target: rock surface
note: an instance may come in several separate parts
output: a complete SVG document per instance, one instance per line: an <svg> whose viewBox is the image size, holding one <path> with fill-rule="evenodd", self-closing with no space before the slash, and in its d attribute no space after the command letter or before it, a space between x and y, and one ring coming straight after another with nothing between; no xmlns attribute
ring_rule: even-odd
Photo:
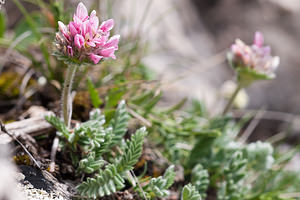
<svg viewBox="0 0 300 200"><path fill-rule="evenodd" d="M23 166L19 166L23 176L23 179L19 180L19 182L18 186L23 194L25 195L25 199L29 200L33 199L42 200L69 200L70 195L67 189L68 187L65 185L60 183L50 174L46 171L42 171L33 167L29 166Z"/></svg>

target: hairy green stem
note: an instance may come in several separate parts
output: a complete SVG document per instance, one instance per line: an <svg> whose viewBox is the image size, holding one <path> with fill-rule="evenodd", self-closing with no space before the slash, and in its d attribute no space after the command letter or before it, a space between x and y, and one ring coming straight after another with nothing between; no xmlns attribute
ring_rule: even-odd
<svg viewBox="0 0 300 200"><path fill-rule="evenodd" d="M77 69L77 66L75 65L69 65L67 71L62 93L62 116L67 127L71 126L70 125L71 118L72 112L72 100L71 93L73 80Z"/></svg>
<svg viewBox="0 0 300 200"><path fill-rule="evenodd" d="M229 100L225 108L224 109L223 114L222 112L223 117L226 113L227 115L227 113L231 107L235 99L239 92L243 87L241 83L240 82L232 95Z"/></svg>
<svg viewBox="0 0 300 200"><path fill-rule="evenodd" d="M64 120L64 122L68 128L70 127L70 123L72 114L72 100L71 93L73 80L78 66L70 64L68 67L66 77L64 83L62 94L61 107L62 105L61 112L61 116ZM53 142L51 152L51 159L49 167L49 172L54 172L55 170L55 160L59 142L59 138L60 137L56 136Z"/></svg>

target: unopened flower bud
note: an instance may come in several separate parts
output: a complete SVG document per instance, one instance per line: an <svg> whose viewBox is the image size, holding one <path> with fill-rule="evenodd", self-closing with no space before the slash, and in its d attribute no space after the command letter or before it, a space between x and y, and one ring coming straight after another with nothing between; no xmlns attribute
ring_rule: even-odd
<svg viewBox="0 0 300 200"><path fill-rule="evenodd" d="M255 33L254 41L253 45L249 46L239 39L236 40L235 44L232 45L229 53L228 54L228 59L233 68L237 71L240 81L244 81L246 84L259 79L270 79L275 78L275 72L280 62L279 56L271 56L271 48L268 46L264 46L264 36L259 32Z"/></svg>

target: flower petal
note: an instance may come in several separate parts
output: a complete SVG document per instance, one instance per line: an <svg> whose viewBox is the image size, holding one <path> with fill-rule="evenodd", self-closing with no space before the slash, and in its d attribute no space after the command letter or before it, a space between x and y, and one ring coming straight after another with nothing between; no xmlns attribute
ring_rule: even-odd
<svg viewBox="0 0 300 200"><path fill-rule="evenodd" d="M93 36L91 26L89 22L90 21L86 21L82 24L81 33L85 38L87 34L88 35L89 35L90 40L92 37L91 38L92 34Z"/></svg>
<svg viewBox="0 0 300 200"><path fill-rule="evenodd" d="M74 22L70 22L68 26L69 26L69 28L70 32L73 37L80 32L78 30L77 27L77 26Z"/></svg>
<svg viewBox="0 0 300 200"><path fill-rule="evenodd" d="M110 47L112 48L102 49L100 52L100 54L104 57L108 57L106 58L112 57L110 58L116 59L116 56L114 55L115 49L114 47Z"/></svg>
<svg viewBox="0 0 300 200"><path fill-rule="evenodd" d="M90 57L91 62L92 60L94 64L98 64L103 57L104 56L100 56L95 54L90 54L89 59Z"/></svg>
<svg viewBox="0 0 300 200"><path fill-rule="evenodd" d="M254 41L254 45L259 46L257 47L262 47L264 43L264 38L262 33L257 31L255 34Z"/></svg>
<svg viewBox="0 0 300 200"><path fill-rule="evenodd" d="M118 49L119 39L120 39L120 35L115 35L111 37L104 46L104 48L107 48L114 47L116 51Z"/></svg>
<svg viewBox="0 0 300 200"><path fill-rule="evenodd" d="M90 16L89 23L90 21L91 28L95 34L97 32L99 24L99 20L97 16L96 17L96 12L97 11L93 10Z"/></svg>
<svg viewBox="0 0 300 200"><path fill-rule="evenodd" d="M80 19L83 21L88 18L88 13L87 9L83 3L81 2L80 2L77 7L77 9L75 15Z"/></svg>
<svg viewBox="0 0 300 200"><path fill-rule="evenodd" d="M62 33L66 33L67 31L67 27L63 22L59 21L58 22L59 29Z"/></svg>
<svg viewBox="0 0 300 200"><path fill-rule="evenodd" d="M66 25L60 21L58 21L59 30L68 41L70 38L69 34L68 33L68 29Z"/></svg>
<svg viewBox="0 0 300 200"><path fill-rule="evenodd" d="M108 37L106 36L101 36L97 38L94 38L93 42L98 46L103 46L106 42L108 39Z"/></svg>
<svg viewBox="0 0 300 200"><path fill-rule="evenodd" d="M280 63L280 58L278 56L274 56L276 57L273 57L272 62L272 66L274 70L277 69Z"/></svg>
<svg viewBox="0 0 300 200"><path fill-rule="evenodd" d="M73 50L71 46L67 46L67 51L70 56L73 56Z"/></svg>
<svg viewBox="0 0 300 200"><path fill-rule="evenodd" d="M113 28L114 24L114 20L113 19L109 19L109 20L102 22L102 24L100 26L100 31L101 29L104 33L109 31Z"/></svg>
<svg viewBox="0 0 300 200"><path fill-rule="evenodd" d="M76 34L74 38L74 42L76 47L80 49L84 44L84 37L82 35L78 34Z"/></svg>
<svg viewBox="0 0 300 200"><path fill-rule="evenodd" d="M97 45L93 42L86 42L87 45L91 47L95 47Z"/></svg>
<svg viewBox="0 0 300 200"><path fill-rule="evenodd" d="M270 55L271 54L271 50L270 46L266 46L262 49L264 53L264 55Z"/></svg>

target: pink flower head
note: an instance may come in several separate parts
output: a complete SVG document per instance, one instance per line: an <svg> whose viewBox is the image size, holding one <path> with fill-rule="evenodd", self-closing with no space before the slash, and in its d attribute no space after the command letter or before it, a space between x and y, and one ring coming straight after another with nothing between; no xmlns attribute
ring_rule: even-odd
<svg viewBox="0 0 300 200"><path fill-rule="evenodd" d="M280 60L278 56L274 56L274 58L271 54L271 50L269 46L263 46L264 44L264 38L262 34L263 33L257 32L255 34L253 45L249 46L239 39L238 39L234 42L236 43L231 46L231 51L229 52L230 58L230 60L234 67L248 67L254 70L258 73L260 74L264 74L268 76L275 76L274 73L277 68L279 64Z"/></svg>
<svg viewBox="0 0 300 200"><path fill-rule="evenodd" d="M80 61L89 61L95 64L99 63L102 58L111 58L116 59L115 51L118 50L118 46L120 37L119 35L115 35L110 38L110 32L114 25L113 18L103 22L99 26L99 19L96 14L96 10L93 10L89 17L87 9L83 3L79 3L76 11L73 17L73 21L70 22L67 26L59 21L58 23L59 27L59 31L56 35L56 46L60 52L65 56L78 59Z"/></svg>

